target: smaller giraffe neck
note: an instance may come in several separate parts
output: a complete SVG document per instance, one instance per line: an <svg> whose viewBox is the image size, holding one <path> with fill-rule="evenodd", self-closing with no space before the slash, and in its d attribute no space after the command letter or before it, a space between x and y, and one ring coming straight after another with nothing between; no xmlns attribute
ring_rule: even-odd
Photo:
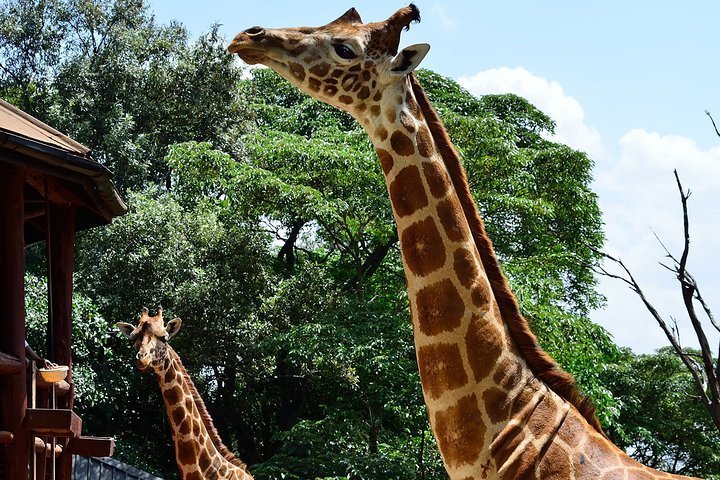
<svg viewBox="0 0 720 480"><path fill-rule="evenodd" d="M162 367L156 371L156 377L160 386L172 430L172 435L175 446L177 463L183 477L189 479L222 478L249 479L253 478L246 472L246 465L234 456L221 441L203 401L176 352L167 344L167 353Z"/></svg>

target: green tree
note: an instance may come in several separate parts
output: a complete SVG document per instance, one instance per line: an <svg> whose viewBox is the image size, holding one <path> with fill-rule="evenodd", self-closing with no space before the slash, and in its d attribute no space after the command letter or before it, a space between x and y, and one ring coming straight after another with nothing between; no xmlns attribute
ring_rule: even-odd
<svg viewBox="0 0 720 480"><path fill-rule="evenodd" d="M717 447L720 442L720 435L707 414L697 394L693 379L671 347L666 347L651 355L636 355L624 350L622 361L608 369L601 377L620 402L620 420L607 430L613 441L642 463L668 472L714 479L720 478L720 454Z"/></svg>

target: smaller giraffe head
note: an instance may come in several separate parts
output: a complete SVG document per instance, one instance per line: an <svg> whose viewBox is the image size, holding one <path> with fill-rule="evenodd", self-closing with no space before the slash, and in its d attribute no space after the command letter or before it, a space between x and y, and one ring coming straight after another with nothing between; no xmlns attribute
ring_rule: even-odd
<svg viewBox="0 0 720 480"><path fill-rule="evenodd" d="M117 328L132 341L137 351L136 358L136 364L141 371L145 371L149 366L158 371L163 365L167 351L167 342L179 331L182 322L178 317L165 324L163 322L163 309L159 307L156 315L151 317L147 308L141 312L137 327L129 323L121 322L116 324Z"/></svg>
<svg viewBox="0 0 720 480"><path fill-rule="evenodd" d="M357 118L367 111L369 106L380 101L383 92L391 83L399 81L418 66L430 48L427 44L412 45L398 52L401 32L409 27L411 22L420 20L419 10L412 4L399 10L385 21L369 23L363 23L357 11L353 7L334 21L319 27L308 27L268 29L258 26L252 27L239 33L227 48L230 53L236 53L248 64L261 63L271 68L309 95L350 113Z"/></svg>

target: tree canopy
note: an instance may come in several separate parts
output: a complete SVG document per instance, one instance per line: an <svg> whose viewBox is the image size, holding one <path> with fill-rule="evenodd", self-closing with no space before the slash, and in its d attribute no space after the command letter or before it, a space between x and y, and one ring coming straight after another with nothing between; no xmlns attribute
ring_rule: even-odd
<svg viewBox="0 0 720 480"><path fill-rule="evenodd" d="M257 479L445 478L423 406L397 237L382 172L366 134L348 115L308 98L268 69L245 70L227 54L216 27L193 41L181 24L157 25L142 0L7 0L0 9L0 95L93 148L94 156L113 170L132 210L108 226L81 234L77 245L74 337L78 408L90 433L117 437L116 458L172 479L177 475L162 401L154 379L133 369L131 345L107 330L117 321L132 321L143 306L162 306L185 321L183 330L172 342L198 386L226 444L248 463ZM471 187L509 279L542 344L597 403L602 424L631 443L627 404L619 387L634 359L619 351L606 331L589 321L588 312L602 303L590 266L603 242L601 214L590 186L592 163L586 154L550 140L555 122L524 99L510 94L475 98L452 80L427 70L417 74L463 157ZM45 323L42 250L28 254L28 314L30 334L40 339ZM691 453L699 471L714 464L707 458ZM616 376L602 375L616 363Z"/></svg>

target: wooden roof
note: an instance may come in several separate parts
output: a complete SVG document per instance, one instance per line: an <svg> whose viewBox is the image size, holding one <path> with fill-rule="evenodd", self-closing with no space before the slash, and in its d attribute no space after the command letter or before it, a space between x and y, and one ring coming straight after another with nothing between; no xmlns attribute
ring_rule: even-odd
<svg viewBox="0 0 720 480"><path fill-rule="evenodd" d="M31 190L30 196L37 194L52 201L75 205L77 209L77 229L80 230L109 223L113 217L120 216L127 212L127 207L112 181L113 174L103 165L94 160L90 154L90 149L5 101L0 98L0 162L6 162L27 168L26 182ZM26 231L28 243L40 240L40 236L33 233L33 229Z"/></svg>

